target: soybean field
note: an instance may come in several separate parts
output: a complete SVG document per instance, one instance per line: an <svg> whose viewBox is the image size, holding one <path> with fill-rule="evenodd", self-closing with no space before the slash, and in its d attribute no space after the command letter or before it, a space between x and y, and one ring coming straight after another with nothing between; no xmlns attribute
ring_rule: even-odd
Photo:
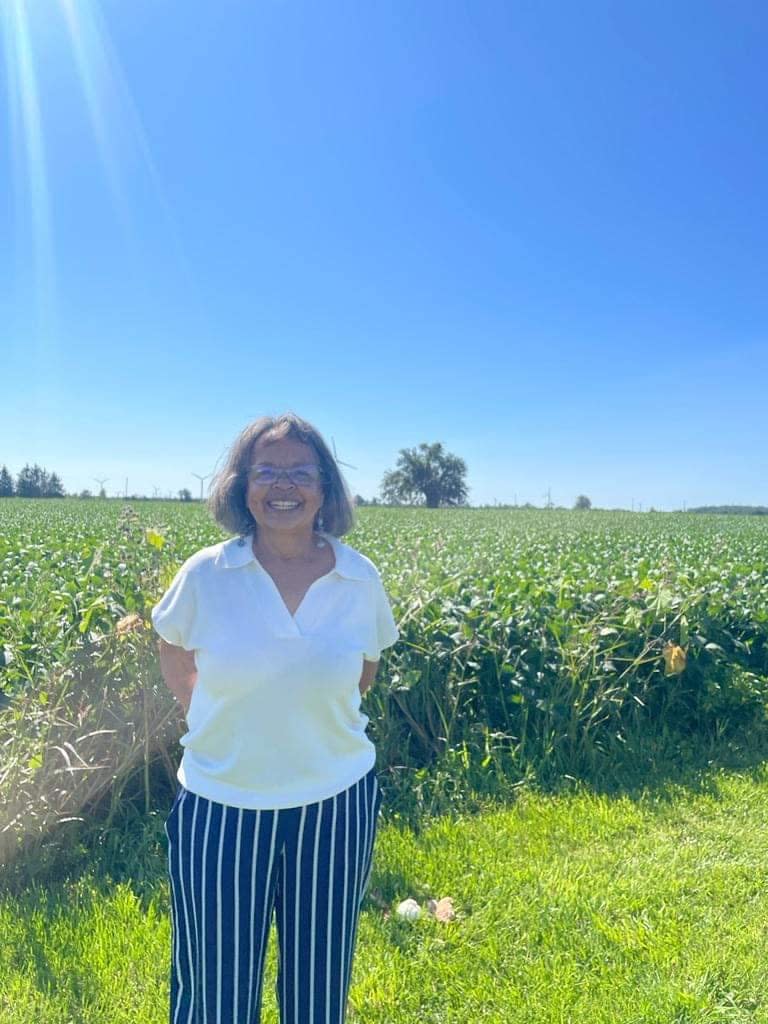
<svg viewBox="0 0 768 1024"><path fill-rule="evenodd" d="M649 766L661 754L684 757L709 744L745 746L765 736L768 689L768 520L760 518L657 513L391 508L364 507L347 541L370 557L380 569L400 627L401 641L384 654L377 682L362 702L382 768L390 779L390 807L435 791L435 778L449 780L441 796L459 798L471 788L489 793L521 781L608 777L618 763ZM118 819L128 806L147 811L172 790L183 720L160 678L149 610L186 556L225 537L200 503L40 500L0 499L0 734L4 751L0 772L4 809L0 835L6 854L43 836L55 822Z"/></svg>

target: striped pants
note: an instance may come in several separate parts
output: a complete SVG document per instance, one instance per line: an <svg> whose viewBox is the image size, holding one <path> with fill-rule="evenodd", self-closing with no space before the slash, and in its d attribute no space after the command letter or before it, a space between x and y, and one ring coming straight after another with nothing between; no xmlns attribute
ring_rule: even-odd
<svg viewBox="0 0 768 1024"><path fill-rule="evenodd" d="M259 1024L263 969L272 914L275 910L279 949L277 987L281 1024L344 1024L360 907L369 880L381 792L373 769L344 792L316 803L278 810L249 810L216 803L180 787L166 823L172 912L171 1024Z"/></svg>

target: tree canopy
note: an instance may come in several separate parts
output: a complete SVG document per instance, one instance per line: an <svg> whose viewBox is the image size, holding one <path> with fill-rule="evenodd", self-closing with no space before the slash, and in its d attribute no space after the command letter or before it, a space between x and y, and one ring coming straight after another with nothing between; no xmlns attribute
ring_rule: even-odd
<svg viewBox="0 0 768 1024"><path fill-rule="evenodd" d="M442 443L421 443L418 447L400 450L396 468L385 473L381 487L382 496L387 501L420 504L433 508L449 505L460 505L466 503L468 491L465 480L467 469L465 462L457 456L445 451Z"/></svg>
<svg viewBox="0 0 768 1024"><path fill-rule="evenodd" d="M19 473L15 484L15 494L20 497L63 497L65 493L62 482L56 473L50 473L37 464L31 466L27 463Z"/></svg>
<svg viewBox="0 0 768 1024"><path fill-rule="evenodd" d="M0 469L0 497L12 496L14 493L14 485L13 480L6 466L4 464Z"/></svg>

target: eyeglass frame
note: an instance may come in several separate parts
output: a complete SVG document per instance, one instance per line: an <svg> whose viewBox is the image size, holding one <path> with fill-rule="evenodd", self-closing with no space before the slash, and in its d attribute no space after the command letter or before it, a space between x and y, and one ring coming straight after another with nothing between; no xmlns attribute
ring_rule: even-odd
<svg viewBox="0 0 768 1024"><path fill-rule="evenodd" d="M322 468L316 463L306 463L298 466L290 467L279 467L268 464L257 464L248 468L245 474L248 484L258 484L251 477L252 472L258 468L267 468L273 470L277 475L269 484L261 483L260 486L271 486L276 483L284 476L293 486L306 489L311 487L316 488L321 487L325 474ZM297 483L291 476L293 472L306 470L309 466L317 470L318 475L316 480L308 484Z"/></svg>

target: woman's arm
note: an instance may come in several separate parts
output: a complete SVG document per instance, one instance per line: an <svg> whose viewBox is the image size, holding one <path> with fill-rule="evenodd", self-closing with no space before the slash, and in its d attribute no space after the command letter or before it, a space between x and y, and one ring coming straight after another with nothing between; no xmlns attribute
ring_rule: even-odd
<svg viewBox="0 0 768 1024"><path fill-rule="evenodd" d="M181 705L186 716L189 707L192 694L197 678L197 671L193 652L171 644L160 638L159 645L159 654L161 671L164 681Z"/></svg>
<svg viewBox="0 0 768 1024"><path fill-rule="evenodd" d="M362 696L370 688L375 678L379 662L378 660L374 661L363 660L363 668L359 684L360 691Z"/></svg>

